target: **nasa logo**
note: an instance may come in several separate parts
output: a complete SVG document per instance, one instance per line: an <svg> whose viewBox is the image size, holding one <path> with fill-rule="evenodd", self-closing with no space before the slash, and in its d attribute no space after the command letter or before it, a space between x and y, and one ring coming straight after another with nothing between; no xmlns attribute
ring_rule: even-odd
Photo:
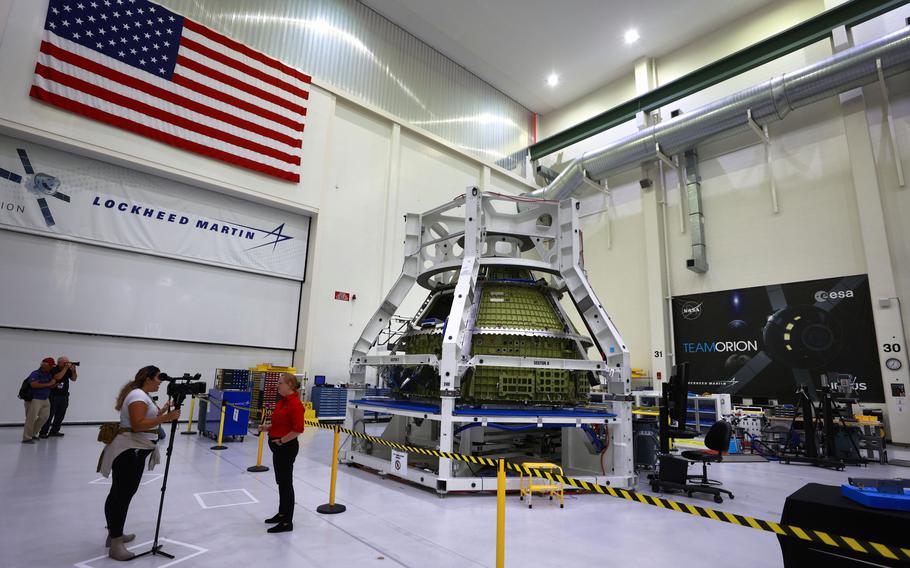
<svg viewBox="0 0 910 568"><path fill-rule="evenodd" d="M840 300L854 297L854 292L851 290L829 291L820 290L815 293L814 297L817 302L824 302L834 300Z"/></svg>
<svg viewBox="0 0 910 568"><path fill-rule="evenodd" d="M681 308L681 314L684 319L689 320L694 320L698 318L702 315L703 302L686 301Z"/></svg>

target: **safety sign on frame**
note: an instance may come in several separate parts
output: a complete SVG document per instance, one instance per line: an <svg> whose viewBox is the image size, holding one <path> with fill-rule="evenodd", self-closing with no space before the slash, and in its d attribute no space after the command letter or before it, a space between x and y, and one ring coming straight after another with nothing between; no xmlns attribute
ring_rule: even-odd
<svg viewBox="0 0 910 568"><path fill-rule="evenodd" d="M403 477L407 477L407 460L408 456L407 452L395 450L392 450L391 455L391 466L390 473L397 476Z"/></svg>

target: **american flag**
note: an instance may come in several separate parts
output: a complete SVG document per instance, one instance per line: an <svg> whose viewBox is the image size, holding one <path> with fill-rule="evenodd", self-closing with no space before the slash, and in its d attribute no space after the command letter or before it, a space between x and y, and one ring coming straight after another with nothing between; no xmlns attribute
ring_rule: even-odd
<svg viewBox="0 0 910 568"><path fill-rule="evenodd" d="M302 137L310 77L282 63L147 0L50 0L41 46L30 95L52 105L122 128L164 143L293 182L299 182Z"/></svg>

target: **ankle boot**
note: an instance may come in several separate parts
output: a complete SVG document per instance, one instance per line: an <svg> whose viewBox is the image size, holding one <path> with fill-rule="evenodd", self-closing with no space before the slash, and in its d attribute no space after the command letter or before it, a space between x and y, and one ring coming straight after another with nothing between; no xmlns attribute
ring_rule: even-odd
<svg viewBox="0 0 910 568"><path fill-rule="evenodd" d="M124 537L111 538L111 543L109 553L110 558L120 561L124 561L132 559L135 555L126 548L124 544Z"/></svg>
<svg viewBox="0 0 910 568"><path fill-rule="evenodd" d="M122 534L122 543L128 543L134 540L136 536L135 534ZM107 536L105 543L105 547L108 548L111 546L111 540L112 540L110 536Z"/></svg>

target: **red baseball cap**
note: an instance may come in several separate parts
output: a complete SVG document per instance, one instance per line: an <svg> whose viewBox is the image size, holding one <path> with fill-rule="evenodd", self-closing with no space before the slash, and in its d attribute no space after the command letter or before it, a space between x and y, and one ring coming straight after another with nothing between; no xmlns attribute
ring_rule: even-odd
<svg viewBox="0 0 910 568"><path fill-rule="evenodd" d="M46 363L50 365L55 365L55 359L51 357L47 357L42 360L42 363Z"/></svg>

